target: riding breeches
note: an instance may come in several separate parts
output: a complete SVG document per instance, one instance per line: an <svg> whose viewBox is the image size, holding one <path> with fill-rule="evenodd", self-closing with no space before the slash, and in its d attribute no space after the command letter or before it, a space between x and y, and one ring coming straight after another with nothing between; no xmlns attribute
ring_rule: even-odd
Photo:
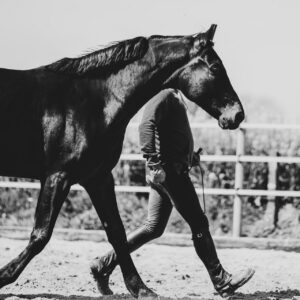
<svg viewBox="0 0 300 300"><path fill-rule="evenodd" d="M200 205L196 191L187 172L178 174L175 172L166 170L166 180L163 186L168 190L169 196L161 190L152 185L149 197L148 210L148 215L144 224L128 236L128 250L132 252L144 244L162 235L166 226L173 207L174 206L190 226L192 233L194 246L197 253L209 272L209 274L220 268L220 263L217 256L213 241L209 232L208 221ZM111 251L103 257L103 262L106 266L108 272L113 270L117 263L117 259L114 251Z"/></svg>

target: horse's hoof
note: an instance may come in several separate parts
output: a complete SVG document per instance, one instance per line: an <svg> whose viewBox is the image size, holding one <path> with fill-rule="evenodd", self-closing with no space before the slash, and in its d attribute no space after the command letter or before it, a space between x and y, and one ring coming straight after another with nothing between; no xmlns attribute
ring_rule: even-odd
<svg viewBox="0 0 300 300"><path fill-rule="evenodd" d="M101 267L99 271L99 265L98 260L94 260L91 264L90 267L91 273L97 285L99 292L103 295L112 295L113 293L109 286L109 280L110 274L101 272Z"/></svg>
<svg viewBox="0 0 300 300"><path fill-rule="evenodd" d="M145 285L139 276L140 275L133 275L132 277L128 278L128 277L123 279L125 279L125 284L128 290L133 297L139 299L147 300L154 299L158 299L158 297L156 293L155 293Z"/></svg>
<svg viewBox="0 0 300 300"><path fill-rule="evenodd" d="M159 297L156 293L149 289L148 288L146 289L143 288L142 290L141 288L138 294L138 299L141 300L158 300L159 298Z"/></svg>
<svg viewBox="0 0 300 300"><path fill-rule="evenodd" d="M109 277L105 278L105 277L100 278L99 276L98 279L96 281L99 292L103 295L113 295L113 291L110 289L109 284Z"/></svg>

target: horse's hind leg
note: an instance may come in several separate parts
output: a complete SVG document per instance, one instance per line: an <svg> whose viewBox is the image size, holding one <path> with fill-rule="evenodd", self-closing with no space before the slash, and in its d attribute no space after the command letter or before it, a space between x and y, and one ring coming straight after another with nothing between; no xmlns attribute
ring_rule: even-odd
<svg viewBox="0 0 300 300"><path fill-rule="evenodd" d="M127 244L126 236L123 224L121 220L116 201L114 186L114 181L111 173L106 183L101 185L101 178L94 178L86 184L84 186L90 196L92 202L99 216L106 231L109 242L111 243L117 255L119 264L121 268L126 286L129 291L134 297L144 298L150 296L152 300L154 296L156 299L156 294L146 287L139 275L130 256Z"/></svg>
<svg viewBox="0 0 300 300"><path fill-rule="evenodd" d="M15 281L33 257L39 253L45 247L51 236L58 214L65 199L69 191L70 187L66 174L62 173L56 173L46 178L46 179L42 184L35 215L35 222L29 243L25 249L19 255L0 270L0 288Z"/></svg>

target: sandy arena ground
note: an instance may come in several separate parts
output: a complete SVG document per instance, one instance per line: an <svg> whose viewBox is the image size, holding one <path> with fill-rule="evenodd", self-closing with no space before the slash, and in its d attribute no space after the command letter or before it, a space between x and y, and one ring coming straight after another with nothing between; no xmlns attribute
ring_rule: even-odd
<svg viewBox="0 0 300 300"><path fill-rule="evenodd" d="M32 261L16 282L0 290L0 299L19 300L30 299L41 300L52 299L69 300L74 299L78 300L115 299L132 299L125 289L119 268L117 268L111 279L113 289L116 295L101 298L89 273L89 263L93 257L104 253L109 248L109 244L82 241L72 242L52 239L44 251ZM207 274L191 247L180 247L160 246L151 244L144 247L133 254L134 261L144 281L161 296L179 299L222 299L215 295ZM233 272L247 266L253 266L256 270L256 274L249 283L230 299L260 300L265 299L271 300L282 299L300 300L300 254L289 252L239 249L224 249L218 251L221 260L228 270ZM0 241L0 265L2 266L19 253L27 243L26 241L4 239L3 237Z"/></svg>

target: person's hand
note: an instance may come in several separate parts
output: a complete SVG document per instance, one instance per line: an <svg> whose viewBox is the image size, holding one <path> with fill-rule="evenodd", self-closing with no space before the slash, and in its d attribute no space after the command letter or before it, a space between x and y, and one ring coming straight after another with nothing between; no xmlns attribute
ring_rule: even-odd
<svg viewBox="0 0 300 300"><path fill-rule="evenodd" d="M155 184L160 184L164 182L166 178L166 174L164 170L161 165L159 165L154 168L151 169L148 176L147 177L147 181L151 181L149 182Z"/></svg>
<svg viewBox="0 0 300 300"><path fill-rule="evenodd" d="M193 152L192 163L192 167L199 166L200 162L200 153L196 152Z"/></svg>

